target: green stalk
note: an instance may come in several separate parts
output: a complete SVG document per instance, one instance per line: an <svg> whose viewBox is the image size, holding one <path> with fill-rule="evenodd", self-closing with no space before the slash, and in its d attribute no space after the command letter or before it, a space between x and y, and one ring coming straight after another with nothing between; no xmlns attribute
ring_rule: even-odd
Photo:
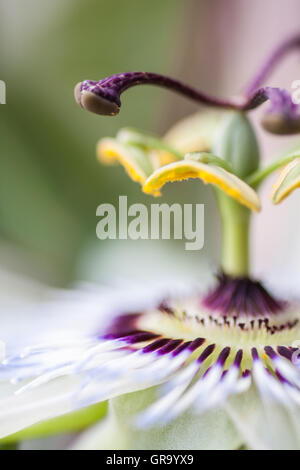
<svg viewBox="0 0 300 470"><path fill-rule="evenodd" d="M231 198L218 191L217 194L217 198L221 216L222 224L222 259L221 266L224 273L234 277L239 277L248 276L249 272L249 239L250 217L251 211Z"/></svg>

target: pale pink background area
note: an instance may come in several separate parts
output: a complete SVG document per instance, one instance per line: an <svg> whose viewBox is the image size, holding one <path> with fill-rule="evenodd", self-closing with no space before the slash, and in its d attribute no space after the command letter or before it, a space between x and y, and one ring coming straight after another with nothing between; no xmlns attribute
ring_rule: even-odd
<svg viewBox="0 0 300 470"><path fill-rule="evenodd" d="M300 33L300 0L294 0L212 0L200 1L192 0L186 4L185 15L185 29L180 33L178 43L178 54L174 60L175 73L192 84L212 93L224 96L234 95L242 91L244 87L270 52L280 41L296 32ZM252 234L253 245L252 256L255 274L271 280L282 279L295 290L300 283L300 191L296 192L279 206L272 206L269 196L276 175L272 175L260 192L264 210L254 218ZM251 114L260 139L264 164L281 154L284 149L289 149L299 142L300 138L278 137L269 135L259 127L260 110ZM290 91L293 80L300 79L300 51L294 52L286 58L267 82L268 85L283 87ZM181 116L196 108L192 105L172 96L169 103L168 112L164 125L176 115Z"/></svg>

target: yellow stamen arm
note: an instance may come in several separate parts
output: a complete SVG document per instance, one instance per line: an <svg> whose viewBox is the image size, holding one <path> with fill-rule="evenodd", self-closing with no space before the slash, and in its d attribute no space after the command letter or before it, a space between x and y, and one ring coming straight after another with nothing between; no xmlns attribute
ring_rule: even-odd
<svg viewBox="0 0 300 470"><path fill-rule="evenodd" d="M149 152L147 152L140 148L135 146L118 142L116 139L110 138L104 138L99 141L97 145L97 157L100 162L109 165L113 165L120 163L132 180L143 185L148 177L154 170L157 166L155 161L156 157ZM158 191L154 191L153 196L159 196L162 194Z"/></svg>
<svg viewBox="0 0 300 470"><path fill-rule="evenodd" d="M133 180L143 184L154 169L146 152L141 149L131 145L118 142L116 139L108 138L104 138L99 141L97 147L97 156L100 162L109 165L119 163L123 165L128 174Z"/></svg>
<svg viewBox="0 0 300 470"><path fill-rule="evenodd" d="M256 211L260 211L260 203L257 193L243 181L236 176L220 167L215 165L207 164L190 160L185 160L167 165L157 170L148 178L143 186L143 191L150 194L162 188L166 183L170 182L186 180L190 178L200 178L205 184L212 184L223 191L228 195L236 200L241 204L252 210Z"/></svg>
<svg viewBox="0 0 300 470"><path fill-rule="evenodd" d="M271 196L272 202L275 204L282 202L288 195L292 193L295 189L300 187L300 158L297 158L292 161L281 171L280 176L276 183L273 186L273 190Z"/></svg>

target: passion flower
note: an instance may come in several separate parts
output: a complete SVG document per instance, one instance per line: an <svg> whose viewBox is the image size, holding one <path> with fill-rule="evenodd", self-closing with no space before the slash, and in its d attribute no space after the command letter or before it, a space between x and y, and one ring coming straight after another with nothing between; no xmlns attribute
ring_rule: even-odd
<svg viewBox="0 0 300 470"><path fill-rule="evenodd" d="M258 141L247 114L269 100L271 104L263 121L265 129L278 134L300 132L299 108L286 91L268 87L260 88L268 74L286 52L300 46L300 36L287 40L273 53L252 81L244 95L233 100L224 100L209 96L173 79L150 73L124 73L98 81L85 80L75 87L76 101L84 108L97 114L116 115L121 107L120 94L130 87L145 84L166 87L215 110L203 111L177 124L161 139L132 129L123 129L113 138L102 138L96 147L99 160L107 164L121 163L133 180L141 184L143 192L157 197L166 183L196 178L214 186L222 223L222 257L216 283L208 292L198 291L191 295L159 294L144 308L130 308L126 302L112 314L107 325L71 343L54 343L30 348L4 360L1 371L5 376L21 382L17 391L18 400L28 396L23 405L19 400L19 413L25 413L28 402L36 399L39 389L45 390L62 380L60 393L39 403L39 420L110 399L110 410L107 418L80 439L77 448L147 449L235 449L242 445L257 449L300 449L300 370L299 366L300 304L296 300L282 299L250 275L249 232L251 213L262 209L257 190L261 182L276 169L284 168L273 190L272 199L276 205L300 185L300 149L290 153L266 167L262 167ZM15 402L10 398L0 401L0 418L7 424L11 416L9 405ZM46 407L54 401L51 414ZM138 294L139 288L131 294L133 300ZM26 423L33 424L32 416Z"/></svg>

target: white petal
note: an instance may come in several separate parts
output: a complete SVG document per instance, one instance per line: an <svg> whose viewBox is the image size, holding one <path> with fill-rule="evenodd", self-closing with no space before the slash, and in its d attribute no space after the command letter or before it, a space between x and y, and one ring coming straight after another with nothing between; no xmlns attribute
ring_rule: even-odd
<svg viewBox="0 0 300 470"><path fill-rule="evenodd" d="M70 378L65 378L51 382L51 383L20 395L14 395L4 398L0 401L0 438L14 433L41 421L48 419L73 411L72 397L78 385L78 379ZM0 394L4 392L4 388L0 387ZM6 392L12 392L11 386Z"/></svg>

